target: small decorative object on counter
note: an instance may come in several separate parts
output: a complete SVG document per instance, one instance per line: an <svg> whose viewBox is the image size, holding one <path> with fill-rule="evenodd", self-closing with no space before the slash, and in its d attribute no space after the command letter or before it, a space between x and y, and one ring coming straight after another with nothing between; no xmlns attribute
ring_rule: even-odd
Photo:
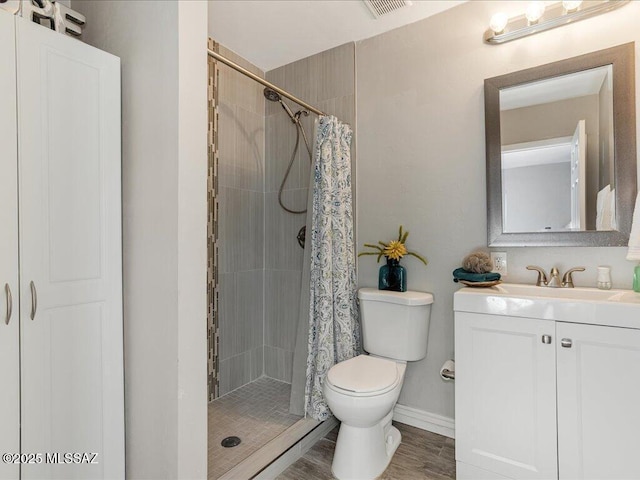
<svg viewBox="0 0 640 480"><path fill-rule="evenodd" d="M491 257L488 253L481 251L476 251L466 256L463 260L462 264L462 268L469 272L476 273L488 273L492 271L494 267Z"/></svg>
<svg viewBox="0 0 640 480"><path fill-rule="evenodd" d="M405 245L409 232L404 230L400 225L398 239L387 242L387 243L380 241L376 244L364 244L365 247L373 249L374 251L361 252L358 256L369 255L376 255L378 263L382 257L386 257L387 262L379 270L379 276L378 289L402 292L407 291L407 276L406 269L399 263L403 256L408 255L416 257L426 265L428 262L423 256L415 252L408 251Z"/></svg>
<svg viewBox="0 0 640 480"><path fill-rule="evenodd" d="M610 268L606 266L599 266L597 269L597 288L604 290L610 290L612 286L611 278L610 273Z"/></svg>
<svg viewBox="0 0 640 480"><path fill-rule="evenodd" d="M482 251L475 251L463 258L462 267L453 271L454 282L459 282L467 286L476 287L489 287L501 283L501 275L490 271L494 268L490 255Z"/></svg>

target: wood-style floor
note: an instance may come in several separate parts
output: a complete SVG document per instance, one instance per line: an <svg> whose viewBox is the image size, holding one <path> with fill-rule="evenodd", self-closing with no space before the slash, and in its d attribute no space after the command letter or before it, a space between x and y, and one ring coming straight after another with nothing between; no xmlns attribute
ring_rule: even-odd
<svg viewBox="0 0 640 480"><path fill-rule="evenodd" d="M404 424L393 422L402 434L402 441L395 454L389 466L379 478L381 480L455 480L455 463L454 440L446 437L422 430ZM279 476L277 480L329 480L334 478L331 473L331 466L338 428L336 428Z"/></svg>

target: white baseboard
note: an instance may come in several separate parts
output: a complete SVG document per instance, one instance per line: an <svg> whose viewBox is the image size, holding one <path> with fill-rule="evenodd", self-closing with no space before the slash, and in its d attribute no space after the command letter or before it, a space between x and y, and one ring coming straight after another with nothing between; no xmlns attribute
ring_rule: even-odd
<svg viewBox="0 0 640 480"><path fill-rule="evenodd" d="M451 438L455 438L455 428L454 419L403 405L397 404L394 409L393 420L428 431L442 435Z"/></svg>

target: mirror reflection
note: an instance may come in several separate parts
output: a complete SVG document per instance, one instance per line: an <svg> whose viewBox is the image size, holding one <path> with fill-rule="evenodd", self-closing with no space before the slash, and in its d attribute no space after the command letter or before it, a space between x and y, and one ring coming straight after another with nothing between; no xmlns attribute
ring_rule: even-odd
<svg viewBox="0 0 640 480"><path fill-rule="evenodd" d="M574 73L500 89L500 120L503 233L533 232L596 231L617 230L616 218L614 159L613 90L613 69L611 64Z"/></svg>

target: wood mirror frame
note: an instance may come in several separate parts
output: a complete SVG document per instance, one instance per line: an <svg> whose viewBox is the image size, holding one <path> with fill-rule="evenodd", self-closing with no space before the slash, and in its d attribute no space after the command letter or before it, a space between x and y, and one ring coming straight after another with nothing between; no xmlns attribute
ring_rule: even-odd
<svg viewBox="0 0 640 480"><path fill-rule="evenodd" d="M488 246L624 246L628 245L637 186L635 72L635 59L634 42L488 79L484 82L485 106ZM506 88L612 64L613 79L614 166L617 231L569 231L510 233L503 233L502 178L501 158L502 154L500 116L500 90Z"/></svg>

